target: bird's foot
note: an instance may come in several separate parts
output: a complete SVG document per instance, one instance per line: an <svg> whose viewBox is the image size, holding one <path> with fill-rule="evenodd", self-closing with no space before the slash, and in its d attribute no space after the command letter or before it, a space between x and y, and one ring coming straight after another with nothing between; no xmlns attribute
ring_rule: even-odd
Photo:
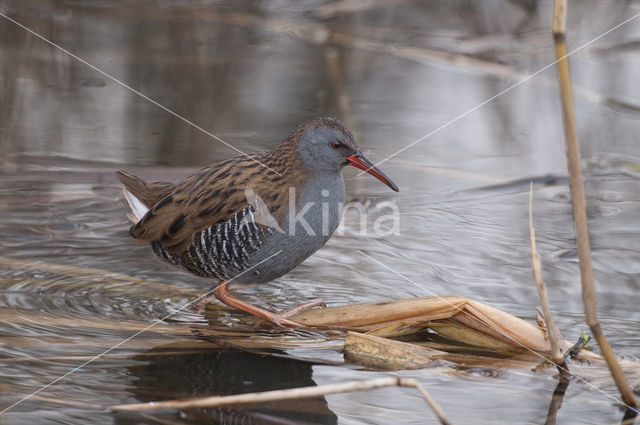
<svg viewBox="0 0 640 425"><path fill-rule="evenodd" d="M253 315L263 318L280 327L285 328L292 327L297 328L301 328L305 326L293 321L287 319L288 318L307 309L299 309L306 306L306 304L300 307L281 313L272 313L266 310L253 306L254 308L249 312ZM206 306L217 298L214 296L205 298L196 303L193 308L196 313L202 313L206 311Z"/></svg>
<svg viewBox="0 0 640 425"><path fill-rule="evenodd" d="M216 295L210 295L212 296L205 297L203 298L193 305L193 310L197 313L202 313L206 310L206 306L214 300L216 299Z"/></svg>
<svg viewBox="0 0 640 425"><path fill-rule="evenodd" d="M281 314L278 314L267 312L266 311L267 315L259 316L271 322L280 327L285 328L304 328L305 326L296 322L290 320L286 317Z"/></svg>
<svg viewBox="0 0 640 425"><path fill-rule="evenodd" d="M323 308L327 307L323 300L316 300L311 302L304 304L290 310L282 312L277 315L286 319L291 317L302 312L306 311L318 306Z"/></svg>
<svg viewBox="0 0 640 425"><path fill-rule="evenodd" d="M251 314L265 319L275 324L280 327L304 328L305 326L290 320L288 318L296 313L320 304L316 301L299 307L298 309L294 309L281 314L273 313L261 308L247 303L234 297L229 291L228 286L228 282L225 282L215 288L214 295L218 300L227 305L242 310Z"/></svg>

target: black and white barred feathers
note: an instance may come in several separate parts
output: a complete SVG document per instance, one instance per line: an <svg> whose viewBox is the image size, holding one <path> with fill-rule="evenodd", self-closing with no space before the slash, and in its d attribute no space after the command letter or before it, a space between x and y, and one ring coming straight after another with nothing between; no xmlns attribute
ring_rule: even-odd
<svg viewBox="0 0 640 425"><path fill-rule="evenodd" d="M216 224L194 234L193 239L187 251L182 254L171 253L158 241L152 242L153 252L163 260L199 276L209 278L215 278L221 281L227 281L250 267L249 259L263 243L266 236L274 232L272 228L256 223L255 210L254 206L250 205L236 213L227 220Z"/></svg>

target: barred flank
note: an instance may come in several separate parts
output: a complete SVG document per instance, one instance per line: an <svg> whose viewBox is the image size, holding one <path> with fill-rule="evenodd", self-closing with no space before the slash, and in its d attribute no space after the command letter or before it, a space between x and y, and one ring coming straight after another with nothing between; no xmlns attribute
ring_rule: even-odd
<svg viewBox="0 0 640 425"><path fill-rule="evenodd" d="M271 228L259 225L255 221L253 206L249 206L238 212L227 220L216 224L196 233L186 253L182 254L171 253L159 241L151 242L154 253L163 260L197 275L203 277L226 281L250 267L249 258L263 244L265 237L273 232Z"/></svg>

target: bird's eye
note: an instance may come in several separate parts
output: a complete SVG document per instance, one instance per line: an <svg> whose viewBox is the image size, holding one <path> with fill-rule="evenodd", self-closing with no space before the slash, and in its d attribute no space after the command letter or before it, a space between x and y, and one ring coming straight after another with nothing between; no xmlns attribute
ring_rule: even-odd
<svg viewBox="0 0 640 425"><path fill-rule="evenodd" d="M342 143L336 140L332 142L332 146L334 149L338 149L342 147L343 146Z"/></svg>

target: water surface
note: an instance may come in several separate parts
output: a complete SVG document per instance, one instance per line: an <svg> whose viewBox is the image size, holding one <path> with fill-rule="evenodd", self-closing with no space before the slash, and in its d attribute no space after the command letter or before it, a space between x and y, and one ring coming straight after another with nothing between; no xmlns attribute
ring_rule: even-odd
<svg viewBox="0 0 640 425"><path fill-rule="evenodd" d="M426 2L401 1L350 10L347 2L119 2L0 1L0 11L246 153L273 147L300 122L318 115L335 114L349 123L368 157L375 161L391 157L380 166L402 189L397 195L369 176L345 170L350 199L369 204L369 226L380 213L374 206L385 200L396 204L400 212L400 235L361 235L358 216L346 213L343 231L297 269L271 284L237 292L245 300L280 310L322 297L329 305L453 293L476 299L531 321L539 302L531 276L528 231L528 181L534 177L534 226L558 328L571 340L588 328L584 325L555 71L552 67L405 150L395 153L555 60L549 26L551 2ZM0 17L0 285L0 387L0 407L5 408L70 371L74 372L1 415L6 424L59 423L279 423L374 424L435 422L417 393L405 388L329 396L321 400L237 409L119 415L99 408L110 404L316 385L376 377L381 373L224 351L194 338L189 328L207 321L190 309L175 311L210 288L210 283L158 263L146 245L136 243L127 235L126 207L113 171L122 168L149 178L176 180L207 164L238 154L231 148ZM601 322L618 355L640 362L640 225L640 192L638 144L640 89L637 84L639 21L632 21L571 57ZM420 380L438 400L453 423L543 423L556 382L553 374L519 370L467 370L437 368L399 373ZM579 380L571 383L557 423L616 423L623 413L606 392L616 396L615 386L604 375L579 368L602 392ZM576 48L639 12L633 2L587 1L570 5L569 48ZM170 317L84 367L78 366L172 313Z"/></svg>

